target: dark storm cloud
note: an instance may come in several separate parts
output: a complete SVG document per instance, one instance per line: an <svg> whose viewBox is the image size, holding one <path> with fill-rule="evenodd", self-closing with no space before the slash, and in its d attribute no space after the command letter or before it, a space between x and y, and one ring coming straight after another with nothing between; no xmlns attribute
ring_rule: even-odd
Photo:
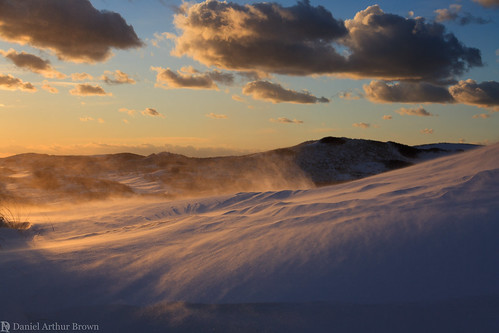
<svg viewBox="0 0 499 333"><path fill-rule="evenodd" d="M124 49L139 47L143 45L133 29L118 13L106 11L100 11L94 8L89 0L0 0L0 38L12 42L27 44L39 48L52 50L60 58L76 62L92 62L103 61L111 57L111 48Z"/></svg>
<svg viewBox="0 0 499 333"><path fill-rule="evenodd" d="M179 56L186 55L206 65L233 70L254 70L263 72L296 75L329 74L402 80L446 81L460 75L473 66L482 66L480 50L465 46L440 23L428 22L421 18L406 18L396 15L384 13L378 6L372 6L356 14L355 18L344 22L336 19L322 6L314 7L306 0L288 8L276 3L256 3L243 6L230 2L208 0L202 3L185 6L184 10L175 16L175 24L182 34L175 39L176 46L173 54Z"/></svg>
<svg viewBox="0 0 499 333"><path fill-rule="evenodd" d="M368 85L364 85L364 90L368 99L375 102L384 103L437 103L451 103L455 101L446 87L439 86L424 82L414 83L403 82L397 83L389 83L382 81L373 81Z"/></svg>
<svg viewBox="0 0 499 333"><path fill-rule="evenodd" d="M11 49L8 51L0 50L0 54L11 61L17 66L24 69L43 75L49 78L64 78L67 76L54 69L49 60L45 60L35 55L24 52L20 52L20 53L13 49Z"/></svg>
<svg viewBox="0 0 499 333"><path fill-rule="evenodd" d="M480 50L466 47L452 34L447 32L442 24L434 22L427 22L422 18L405 18L397 15L385 13L376 5L357 13L354 19L345 21L350 34L344 44L350 48L351 52L349 59L349 72L362 77L374 77L396 79L414 79L424 81L446 81L462 74L471 67L482 65Z"/></svg>
<svg viewBox="0 0 499 333"><path fill-rule="evenodd" d="M254 81L246 84L243 88L243 94L252 96L255 99L267 101L274 103L280 103L285 102L289 103L302 104L329 103L329 99L322 97L319 98L307 92L300 92L283 88L280 84L277 84L266 81Z"/></svg>
<svg viewBox="0 0 499 333"><path fill-rule="evenodd" d="M374 102L385 103L458 103L499 110L499 82L495 81L487 81L479 83L471 79L460 81L456 84L448 87L440 86L422 82L416 83L401 82L397 83L389 83L382 81L373 81L368 85L364 85L364 90L368 99Z"/></svg>
<svg viewBox="0 0 499 333"><path fill-rule="evenodd" d="M460 103L490 108L499 111L499 82L493 81L487 81L479 83L471 79L461 81L457 84L449 87L449 91L456 101Z"/></svg>

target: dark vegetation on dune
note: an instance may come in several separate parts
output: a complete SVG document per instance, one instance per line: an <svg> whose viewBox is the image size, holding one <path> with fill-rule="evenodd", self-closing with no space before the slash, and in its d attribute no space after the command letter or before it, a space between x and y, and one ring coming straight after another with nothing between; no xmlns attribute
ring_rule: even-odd
<svg viewBox="0 0 499 333"><path fill-rule="evenodd" d="M129 153L89 156L58 156L28 153L0 159L0 197L27 203L37 203L36 197L43 197L44 202L103 199L116 196L123 197L137 195L161 195L171 199L186 196L214 195L231 192L274 190L288 188L306 188L348 181L411 165L423 156L427 158L437 157L450 152L437 148L422 149L391 142L383 142L332 137L325 137L320 140L305 142L297 146L241 156L202 158L193 158L171 153L162 153L145 156ZM139 177L143 183L157 184L161 189L151 193L140 192L129 183L122 180L128 177Z"/></svg>

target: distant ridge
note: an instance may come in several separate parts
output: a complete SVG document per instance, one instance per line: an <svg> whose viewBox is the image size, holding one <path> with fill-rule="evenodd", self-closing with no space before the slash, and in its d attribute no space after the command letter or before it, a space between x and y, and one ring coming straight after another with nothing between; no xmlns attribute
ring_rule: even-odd
<svg viewBox="0 0 499 333"><path fill-rule="evenodd" d="M129 153L88 156L59 156L28 153L0 159L0 197L22 200L26 203L102 199L115 196L151 195L162 195L168 198L187 196L203 196L239 192L290 189L301 189L349 181L412 165L422 161L477 147L472 145L452 144L438 144L413 147L397 143L339 137L325 137L319 140L307 141L292 147L241 156L194 158L166 152L145 156Z"/></svg>

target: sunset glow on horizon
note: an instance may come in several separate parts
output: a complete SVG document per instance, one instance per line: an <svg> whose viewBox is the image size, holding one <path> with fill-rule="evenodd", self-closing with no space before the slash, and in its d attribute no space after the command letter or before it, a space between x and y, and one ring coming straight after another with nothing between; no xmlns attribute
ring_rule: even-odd
<svg viewBox="0 0 499 333"><path fill-rule="evenodd" d="M360 0L341 4L324 1L223 1L215 0L184 2L180 0L136 1L99 0L0 0L0 157L30 152L64 155L130 152L146 155L163 151L201 157L241 154L295 145L301 142L331 136L393 141L413 145L437 142L493 143L499 141L499 46L496 35L499 30L499 2L478 0L425 2L384 0L368 5Z"/></svg>

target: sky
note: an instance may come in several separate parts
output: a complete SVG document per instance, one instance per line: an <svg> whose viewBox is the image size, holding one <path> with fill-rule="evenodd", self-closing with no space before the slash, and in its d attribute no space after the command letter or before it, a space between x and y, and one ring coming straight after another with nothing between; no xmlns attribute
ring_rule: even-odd
<svg viewBox="0 0 499 333"><path fill-rule="evenodd" d="M499 0L345 1L225 1L129 0L0 0L0 157L29 152L63 155L130 152L145 155L165 151L200 157L242 154L290 146L328 136L394 141L411 145L439 142L457 142L489 144L499 141Z"/></svg>

